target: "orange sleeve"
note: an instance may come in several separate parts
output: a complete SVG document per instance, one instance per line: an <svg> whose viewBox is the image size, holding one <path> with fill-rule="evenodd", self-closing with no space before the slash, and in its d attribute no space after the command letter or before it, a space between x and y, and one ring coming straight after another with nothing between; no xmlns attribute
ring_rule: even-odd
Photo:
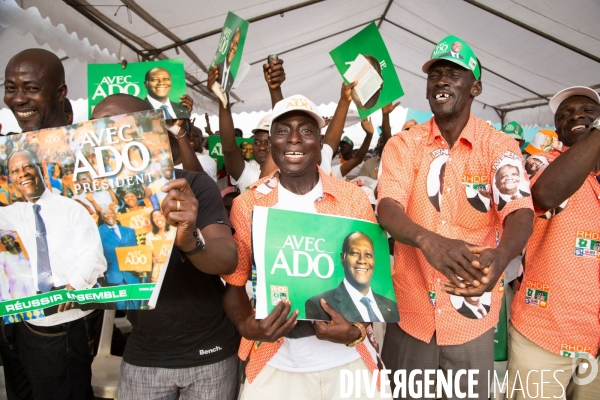
<svg viewBox="0 0 600 400"><path fill-rule="evenodd" d="M238 258L238 264L236 269L232 274L220 276L229 284L236 286L244 286L249 278L251 273L252 256L251 239L251 225L252 205L245 201L247 196L240 196L234 200L231 212L230 219L235 230L233 238L237 246Z"/></svg>
<svg viewBox="0 0 600 400"><path fill-rule="evenodd" d="M387 143L382 154L382 170L380 174L378 186L378 204L384 198L392 198L406 208L409 199L412 192L415 179L415 174L413 158L413 152L407 141L411 139L404 134L394 135Z"/></svg>

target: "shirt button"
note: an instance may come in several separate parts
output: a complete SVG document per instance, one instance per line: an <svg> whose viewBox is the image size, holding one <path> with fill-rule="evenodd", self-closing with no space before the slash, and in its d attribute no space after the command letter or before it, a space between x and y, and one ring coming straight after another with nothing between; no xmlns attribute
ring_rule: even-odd
<svg viewBox="0 0 600 400"><path fill-rule="evenodd" d="M439 309L437 310L438 314L441 314L442 311L443 310Z"/></svg>
<svg viewBox="0 0 600 400"><path fill-rule="evenodd" d="M448 188L447 187L446 192L450 192L450 188Z"/></svg>
<svg viewBox="0 0 600 400"><path fill-rule="evenodd" d="M598 199L600 199L600 196L598 196Z"/></svg>
<svg viewBox="0 0 600 400"><path fill-rule="evenodd" d="M448 161L451 161L453 159L450 157L449 156Z"/></svg>
<svg viewBox="0 0 600 400"><path fill-rule="evenodd" d="M446 224L446 221L444 220L441 221L442 224Z"/></svg>
<svg viewBox="0 0 600 400"><path fill-rule="evenodd" d="M439 278L437 278L437 283L440 283L441 281L441 279Z"/></svg>

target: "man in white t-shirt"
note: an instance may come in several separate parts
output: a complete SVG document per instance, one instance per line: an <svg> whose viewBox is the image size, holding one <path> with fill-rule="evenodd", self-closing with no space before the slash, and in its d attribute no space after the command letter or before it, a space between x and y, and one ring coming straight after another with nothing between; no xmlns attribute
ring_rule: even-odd
<svg viewBox="0 0 600 400"><path fill-rule="evenodd" d="M202 131L195 126L191 126L189 134L189 141L192 146L204 172L208 175L217 183L217 166L216 162L213 158L208 155L208 151L205 150L203 146L203 140ZM181 164L175 166L176 169L183 169L183 165Z"/></svg>
<svg viewBox="0 0 600 400"><path fill-rule="evenodd" d="M251 269L251 217L255 205L304 212L330 214L356 218L375 222L375 217L367 197L357 186L332 177L319 168L321 144L320 130L324 124L315 104L302 95L295 95L279 102L274 106L271 130L271 147L272 157L279 170L257 182L247 191L235 199L231 213L231 220L236 231L234 237L238 250L238 267L234 273L223 277L228 283L224 297L225 310L244 338L238 354L243 358L252 353L246 369L246 378L242 400L294 399L299 400L340 399L341 371L373 370L377 368L375 351L367 339L365 326L359 322L349 322L322 299L320 305L331 318L331 322L319 321L296 321L297 309L286 319L292 309L288 301L281 301L269 316L261 321L256 319L244 287ZM368 398L363 388L361 398Z"/></svg>

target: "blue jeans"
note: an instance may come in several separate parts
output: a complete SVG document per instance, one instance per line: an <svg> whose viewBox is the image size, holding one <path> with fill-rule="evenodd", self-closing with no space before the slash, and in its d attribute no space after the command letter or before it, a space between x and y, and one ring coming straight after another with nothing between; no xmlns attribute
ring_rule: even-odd
<svg viewBox="0 0 600 400"><path fill-rule="evenodd" d="M66 323L48 327L40 327L23 322L1 326L2 332L0 339L0 353L3 362L8 400L39 399L94 399L91 383L91 365L93 360L94 340L94 319L99 315L99 311L95 311L83 318Z"/></svg>

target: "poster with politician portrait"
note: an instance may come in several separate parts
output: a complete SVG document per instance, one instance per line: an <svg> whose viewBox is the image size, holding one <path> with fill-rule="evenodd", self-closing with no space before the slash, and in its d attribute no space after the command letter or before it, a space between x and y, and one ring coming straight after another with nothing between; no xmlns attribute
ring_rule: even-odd
<svg viewBox="0 0 600 400"><path fill-rule="evenodd" d="M446 164L449 157L449 150L440 149L433 153L434 158L430 164L427 176L427 192L429 200L438 213L441 208L443 193Z"/></svg>
<svg viewBox="0 0 600 400"><path fill-rule="evenodd" d="M492 190L494 202L500 211L504 208L506 204L515 199L530 196L530 190L529 181L525 174L521 157L510 152L506 152L496 164L496 167L492 181Z"/></svg>
<svg viewBox="0 0 600 400"><path fill-rule="evenodd" d="M482 296L474 297L465 297L453 295L450 295L451 305L463 316L472 319L481 319L487 316L491 308L492 297L491 292L485 292Z"/></svg>
<svg viewBox="0 0 600 400"><path fill-rule="evenodd" d="M544 156L538 155L532 155L526 160L525 165L525 169L528 175L529 179L530 179L538 173L542 171L545 167L549 165L548 159Z"/></svg>

